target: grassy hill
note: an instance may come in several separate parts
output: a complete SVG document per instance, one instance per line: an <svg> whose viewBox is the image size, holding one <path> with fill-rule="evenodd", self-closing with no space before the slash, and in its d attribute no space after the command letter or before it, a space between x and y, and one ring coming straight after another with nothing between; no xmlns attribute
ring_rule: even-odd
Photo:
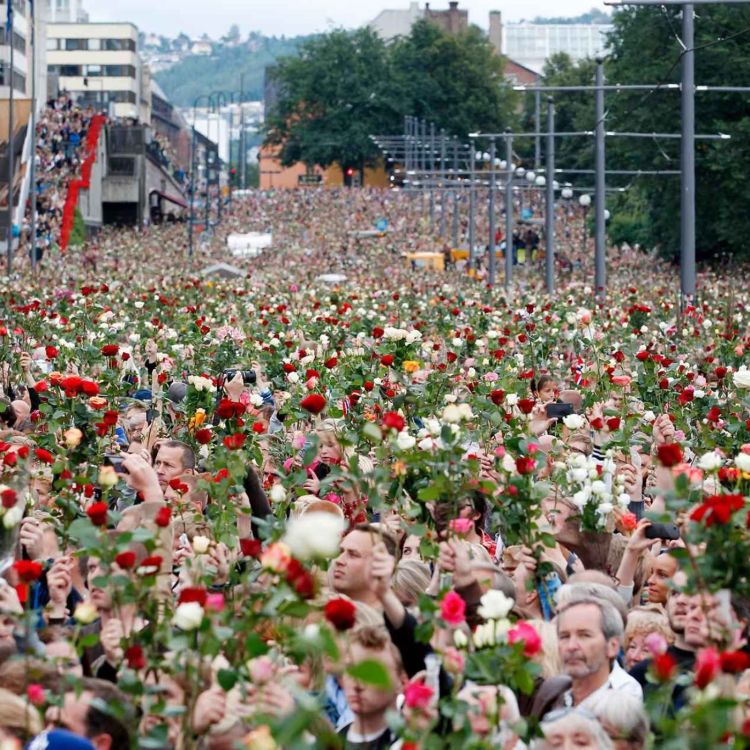
<svg viewBox="0 0 750 750"><path fill-rule="evenodd" d="M188 56L170 68L156 73L155 78L172 102L178 106L192 106L197 96L217 91L240 91L240 76L244 73L245 100L259 100L263 99L264 69L282 56L295 54L300 44L310 37L303 36L290 38L253 35L240 45L215 44L211 56Z"/></svg>

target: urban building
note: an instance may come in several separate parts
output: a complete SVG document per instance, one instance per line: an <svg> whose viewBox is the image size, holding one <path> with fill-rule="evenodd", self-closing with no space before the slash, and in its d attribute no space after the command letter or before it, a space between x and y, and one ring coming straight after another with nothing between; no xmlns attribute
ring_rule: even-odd
<svg viewBox="0 0 750 750"><path fill-rule="evenodd" d="M386 41L391 41L397 38L408 36L414 23L424 17L424 11L420 7L418 2L411 2L408 9L384 9L367 26L375 32L378 36Z"/></svg>
<svg viewBox="0 0 750 750"><path fill-rule="evenodd" d="M144 89L143 82L144 71L138 52L138 30L132 23L50 23L47 27L47 61L49 74L58 76L59 88L69 93L76 102L83 106L92 105L100 109L107 109L114 118L131 118L149 122L148 101L148 88Z"/></svg>
<svg viewBox="0 0 750 750"><path fill-rule="evenodd" d="M612 25L604 24L541 24L523 22L502 24L502 44L498 51L525 67L541 73L545 63L550 57L558 53L566 53L574 62L589 57L593 58L606 50L608 33L612 31Z"/></svg>
<svg viewBox="0 0 750 750"><path fill-rule="evenodd" d="M456 0L450 0L448 10L435 10L431 8L429 3L425 4L424 18L439 26L445 32L451 34L458 34L463 31L467 30L469 22L468 17L468 10L459 9L459 2Z"/></svg>
<svg viewBox="0 0 750 750"><path fill-rule="evenodd" d="M83 7L83 0L46 0L46 4L48 8L47 18L50 22L61 23L87 23L90 17Z"/></svg>

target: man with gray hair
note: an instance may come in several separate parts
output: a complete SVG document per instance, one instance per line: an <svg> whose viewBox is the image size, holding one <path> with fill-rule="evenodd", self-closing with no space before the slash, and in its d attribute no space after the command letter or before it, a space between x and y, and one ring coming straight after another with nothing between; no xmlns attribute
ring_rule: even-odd
<svg viewBox="0 0 750 750"><path fill-rule="evenodd" d="M611 602L597 596L573 596L558 610L557 619L558 648L563 667L564 676L551 678L542 683L535 696L530 714L539 719L552 709L587 706L603 693L610 690L621 691L642 701L642 689L638 683L619 667L616 661L620 649L624 631L622 616Z"/></svg>

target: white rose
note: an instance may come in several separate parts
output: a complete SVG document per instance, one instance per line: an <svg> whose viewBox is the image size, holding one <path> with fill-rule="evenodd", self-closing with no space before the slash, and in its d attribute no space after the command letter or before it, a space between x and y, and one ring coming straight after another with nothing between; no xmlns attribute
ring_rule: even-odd
<svg viewBox="0 0 750 750"><path fill-rule="evenodd" d="M600 503L596 509L599 514L603 515L607 515L613 511L613 506L611 502L604 502Z"/></svg>
<svg viewBox="0 0 750 750"><path fill-rule="evenodd" d="M601 480L597 480L592 482L591 489L593 494L601 496L607 492L607 488L605 483Z"/></svg>
<svg viewBox="0 0 750 750"><path fill-rule="evenodd" d="M457 337L452 339L452 345L455 347L461 347L462 345L462 339Z"/></svg>
<svg viewBox="0 0 750 750"><path fill-rule="evenodd" d="M743 364L733 375L733 379L734 385L740 388L746 389L750 389L750 372Z"/></svg>
<svg viewBox="0 0 750 750"><path fill-rule="evenodd" d="M721 467L722 463L722 458L714 451L704 453L697 462L698 467L704 471L714 471Z"/></svg>
<svg viewBox="0 0 750 750"><path fill-rule="evenodd" d="M302 560L313 558L319 558L329 559L335 557L338 552L341 539L345 526L344 520L340 516L324 512L312 512L306 513L290 522L283 540L290 550L293 556Z"/></svg>
<svg viewBox="0 0 750 750"><path fill-rule="evenodd" d="M481 617L486 620L499 619L505 618L512 609L514 605L513 601L500 591L495 589L490 589L481 597L478 612Z"/></svg>
<svg viewBox="0 0 750 750"><path fill-rule="evenodd" d="M7 529L11 529L18 525L23 517L23 512L24 512L22 504L17 504L10 508L7 509L3 517L3 526Z"/></svg>
<svg viewBox="0 0 750 750"><path fill-rule="evenodd" d="M643 417L644 421L651 423L655 421L656 417L655 413L650 410L646 410L648 411L644 412Z"/></svg>
<svg viewBox="0 0 750 750"><path fill-rule="evenodd" d="M210 540L208 537L197 535L193 537L192 543L192 547L193 551L197 554L204 554L208 551L210 544Z"/></svg>
<svg viewBox="0 0 750 750"><path fill-rule="evenodd" d="M291 372L287 374L287 379L289 383L295 384L299 382L299 374L296 372Z"/></svg>
<svg viewBox="0 0 750 750"><path fill-rule="evenodd" d="M468 644L468 639L466 635L461 629L455 629L453 636L454 645L458 648L465 648Z"/></svg>
<svg viewBox="0 0 750 750"><path fill-rule="evenodd" d="M583 427L585 422L584 418L580 415L576 414L569 414L563 418L563 423L568 429L573 430L577 430Z"/></svg>
<svg viewBox="0 0 750 750"><path fill-rule="evenodd" d="M467 372L467 376L472 379L476 377L476 372L475 368L471 367Z"/></svg>
<svg viewBox="0 0 750 750"><path fill-rule="evenodd" d="M578 467L580 468L573 469L570 473L570 479L575 482L580 483L584 482L588 476L588 470L585 468Z"/></svg>
<svg viewBox="0 0 750 750"><path fill-rule="evenodd" d="M446 394L444 398L445 403L450 404L456 403L458 397L454 394Z"/></svg>
<svg viewBox="0 0 750 750"><path fill-rule="evenodd" d="M434 442L431 437L427 437L418 442L418 446L420 450L431 450L434 446Z"/></svg>
<svg viewBox="0 0 750 750"><path fill-rule="evenodd" d="M735 464L740 471L745 472L750 472L750 455L744 453L740 453L734 460Z"/></svg>
<svg viewBox="0 0 750 750"><path fill-rule="evenodd" d="M204 613L203 609L198 602L187 602L179 605L176 610L173 618L173 622L179 629L187 631L197 629L201 624L203 619Z"/></svg>
<svg viewBox="0 0 750 750"><path fill-rule="evenodd" d="M443 421L449 423L458 423L461 419L461 413L458 406L454 404L450 404L444 409L442 417Z"/></svg>
<svg viewBox="0 0 750 750"><path fill-rule="evenodd" d="M507 394L506 399L506 403L511 407L516 405L519 399L518 395L514 393L510 393L512 394Z"/></svg>
<svg viewBox="0 0 750 750"><path fill-rule="evenodd" d="M257 393L253 393L250 397L250 401L251 405L257 408L262 407L264 402L262 397Z"/></svg>
<svg viewBox="0 0 750 750"><path fill-rule="evenodd" d="M407 333L406 338L406 343L411 344L417 341L421 340L422 336L421 332L417 330L412 330Z"/></svg>
<svg viewBox="0 0 750 750"><path fill-rule="evenodd" d="M272 502L277 503L281 503L285 501L287 496L286 491L284 487L281 483L275 483L271 489L269 495Z"/></svg>
<svg viewBox="0 0 750 750"><path fill-rule="evenodd" d="M579 510L582 510L590 498L591 492L589 488L585 488L575 493L572 497L572 501Z"/></svg>
<svg viewBox="0 0 750 750"><path fill-rule="evenodd" d="M99 616L97 608L91 602L82 602L76 606L73 615L74 619L80 624L85 625L93 623Z"/></svg>
<svg viewBox="0 0 750 750"><path fill-rule="evenodd" d="M397 445L400 450L411 450L416 444L416 438L412 436L406 431L403 431L398 434L397 439Z"/></svg>

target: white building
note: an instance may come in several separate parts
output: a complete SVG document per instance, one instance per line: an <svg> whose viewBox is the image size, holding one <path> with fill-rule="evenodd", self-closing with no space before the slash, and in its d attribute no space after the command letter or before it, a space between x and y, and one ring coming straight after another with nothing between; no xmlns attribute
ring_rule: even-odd
<svg viewBox="0 0 750 750"><path fill-rule="evenodd" d="M399 37L404 37L408 36L414 23L424 17L424 10L419 7L419 3L411 1L408 8L400 9L386 9L381 11L367 26L375 32L379 37L388 42Z"/></svg>
<svg viewBox="0 0 750 750"><path fill-rule="evenodd" d="M29 13L26 0L13 0L12 40L13 44L13 67L12 76L14 97L20 99L26 99L30 98L31 79L30 72L31 54ZM0 14L2 21L2 29L0 29L0 100L8 100L10 92L10 46L7 33L7 3L2 3L2 10Z"/></svg>
<svg viewBox="0 0 750 750"><path fill-rule="evenodd" d="M198 107L195 111L195 119L193 119L193 109L182 109L181 113L189 127L195 127L196 131L218 146L219 159L228 164L230 160L230 144L231 136L230 113L224 108L221 113Z"/></svg>
<svg viewBox="0 0 750 750"><path fill-rule="evenodd" d="M47 27L47 60L49 73L59 75L59 88L69 93L74 100L83 105L91 104L109 110L115 117L136 118L141 117L142 66L138 51L138 31L135 25L128 23L50 23Z"/></svg>
<svg viewBox="0 0 750 750"><path fill-rule="evenodd" d="M556 53L566 53L575 61L588 57L592 58L605 51L606 45L606 35L613 29L613 25L601 24L538 24L522 22L518 23L505 23L502 28L502 53L512 60L541 74L546 60Z"/></svg>
<svg viewBox="0 0 750 750"><path fill-rule="evenodd" d="M45 0L48 7L48 21L58 23L86 23L89 19L88 13L83 9L83 0Z"/></svg>

